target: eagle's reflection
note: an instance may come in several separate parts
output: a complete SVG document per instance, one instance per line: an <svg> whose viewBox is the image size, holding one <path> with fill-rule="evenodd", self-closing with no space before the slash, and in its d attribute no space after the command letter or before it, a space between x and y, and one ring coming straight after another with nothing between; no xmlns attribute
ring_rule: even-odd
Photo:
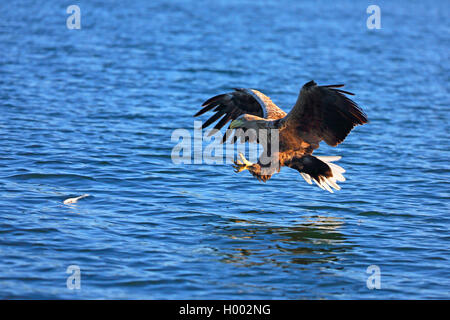
<svg viewBox="0 0 450 320"><path fill-rule="evenodd" d="M220 253L223 255L222 262L240 264L246 266L273 264L280 267L286 267L292 263L303 265L315 263L324 264L339 260L339 255L348 249L349 244L345 243L346 238L339 231L344 222L341 218L321 216L310 216L289 225L281 225L275 226L271 223L252 220L236 219L229 219L229 223L218 228L217 232L227 240L227 251Z"/></svg>

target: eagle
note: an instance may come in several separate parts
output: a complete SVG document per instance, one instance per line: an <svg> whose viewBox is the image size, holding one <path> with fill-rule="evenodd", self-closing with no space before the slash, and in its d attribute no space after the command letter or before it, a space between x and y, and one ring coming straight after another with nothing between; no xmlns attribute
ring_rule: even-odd
<svg viewBox="0 0 450 320"><path fill-rule="evenodd" d="M215 112L202 126L202 130L219 120L213 128L217 131L224 127L227 123L231 122L221 142L225 142L234 134L231 144L238 140L258 143L264 145L264 157L260 156L257 163L250 163L243 154L239 153L240 160L235 160L233 167L237 173L247 170L260 181L264 182L268 180L284 166L297 170L309 185L314 181L321 189L334 193L333 189L338 190L342 188L336 183L345 181L343 174L346 170L332 162L339 160L341 156L312 156L313 152L319 147L319 143L323 141L331 146L336 146L341 143L355 126L364 124L368 122L367 116L359 106L346 95L355 95L350 92L342 90L343 84L329 85L318 85L312 80L303 85L301 89L295 104L289 113L285 112L272 102L270 98L258 90L246 88L235 88L233 92L216 95L203 103L201 109L193 117L199 116L211 110Z"/></svg>

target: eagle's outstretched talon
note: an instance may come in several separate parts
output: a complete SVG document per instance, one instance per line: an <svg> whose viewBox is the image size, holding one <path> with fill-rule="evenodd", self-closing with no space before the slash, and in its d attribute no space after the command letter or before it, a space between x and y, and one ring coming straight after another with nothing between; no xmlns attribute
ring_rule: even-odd
<svg viewBox="0 0 450 320"><path fill-rule="evenodd" d="M244 164L249 167L254 165L252 164L254 163L252 163L246 159L244 155L240 152L239 155L242 162Z"/></svg>
<svg viewBox="0 0 450 320"><path fill-rule="evenodd" d="M235 165L233 165L233 166L235 173L241 173L239 172L243 171L247 169L247 166L241 163L238 163L238 161L234 161Z"/></svg>
<svg viewBox="0 0 450 320"><path fill-rule="evenodd" d="M239 154L241 161L239 160L234 161L234 163L233 168L234 168L236 173L238 173L248 169L254 165L254 164L250 162L246 159L242 153L239 153Z"/></svg>

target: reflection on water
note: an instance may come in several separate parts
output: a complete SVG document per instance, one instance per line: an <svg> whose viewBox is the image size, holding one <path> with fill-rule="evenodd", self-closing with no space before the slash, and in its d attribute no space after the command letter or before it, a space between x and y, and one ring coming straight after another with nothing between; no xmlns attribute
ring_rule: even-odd
<svg viewBox="0 0 450 320"><path fill-rule="evenodd" d="M345 242L345 236L338 230L343 226L344 222L342 218L323 216L308 216L303 221L290 226L274 226L268 223L259 221L238 219L230 219L230 224L223 227L217 227L219 233L232 240L235 244L231 246L229 251L221 261L227 263L234 263L246 266L273 264L279 267L286 267L290 264L297 264L306 265L316 263L322 264L339 260L338 253L342 253L350 247Z"/></svg>

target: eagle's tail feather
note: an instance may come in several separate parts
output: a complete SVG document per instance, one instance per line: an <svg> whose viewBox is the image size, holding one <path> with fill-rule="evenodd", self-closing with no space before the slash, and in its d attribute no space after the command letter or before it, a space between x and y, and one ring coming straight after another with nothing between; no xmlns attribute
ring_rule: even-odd
<svg viewBox="0 0 450 320"><path fill-rule="evenodd" d="M345 177L343 175L345 169L331 162L336 161L340 159L340 156L321 156L317 157L311 156L306 156L302 158L303 168L299 170L302 176L308 184L312 184L312 180L322 189L333 193L333 188L337 190L341 189L337 182L338 181L342 182L345 181Z"/></svg>

